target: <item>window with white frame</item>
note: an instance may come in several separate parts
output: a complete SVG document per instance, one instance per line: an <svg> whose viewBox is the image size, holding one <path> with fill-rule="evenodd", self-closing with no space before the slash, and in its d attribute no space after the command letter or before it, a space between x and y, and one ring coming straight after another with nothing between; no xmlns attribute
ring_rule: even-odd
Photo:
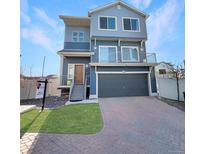
<svg viewBox="0 0 205 154"><path fill-rule="evenodd" d="M74 64L68 64L68 74L67 78L69 79L73 79L74 77Z"/></svg>
<svg viewBox="0 0 205 154"><path fill-rule="evenodd" d="M72 41L75 42L84 42L84 32L80 32L74 31L72 34Z"/></svg>
<svg viewBox="0 0 205 154"><path fill-rule="evenodd" d="M121 47L122 62L123 61L132 62L139 61L139 52L138 47Z"/></svg>
<svg viewBox="0 0 205 154"><path fill-rule="evenodd" d="M140 31L139 24L139 19L137 18L131 18L123 17L123 30L126 31Z"/></svg>
<svg viewBox="0 0 205 154"><path fill-rule="evenodd" d="M115 46L99 46L99 62L102 63L116 63L117 55L117 47Z"/></svg>
<svg viewBox="0 0 205 154"><path fill-rule="evenodd" d="M116 18L114 17L105 17L101 16L100 18L99 16L99 29L104 30L115 30L116 28Z"/></svg>

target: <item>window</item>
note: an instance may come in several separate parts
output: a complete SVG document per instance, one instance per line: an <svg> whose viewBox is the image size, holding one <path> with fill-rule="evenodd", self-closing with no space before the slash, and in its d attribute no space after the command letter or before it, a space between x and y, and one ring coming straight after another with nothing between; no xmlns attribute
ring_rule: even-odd
<svg viewBox="0 0 205 154"><path fill-rule="evenodd" d="M69 79L73 79L74 77L74 64L68 64L68 74L67 78Z"/></svg>
<svg viewBox="0 0 205 154"><path fill-rule="evenodd" d="M84 42L84 32L73 32L72 35L72 41L75 42Z"/></svg>
<svg viewBox="0 0 205 154"><path fill-rule="evenodd" d="M159 69L159 74L166 74L166 70L164 69Z"/></svg>
<svg viewBox="0 0 205 154"><path fill-rule="evenodd" d="M114 17L99 17L99 23L100 21L99 26L99 28L102 29L107 30L105 29L111 30L115 30L116 28L116 18Z"/></svg>
<svg viewBox="0 0 205 154"><path fill-rule="evenodd" d="M132 61L139 61L139 54L138 47L123 47L121 48L122 56L122 61L129 61L127 62Z"/></svg>
<svg viewBox="0 0 205 154"><path fill-rule="evenodd" d="M102 63L116 63L117 53L116 55L117 49L117 47L115 46L99 46L99 62Z"/></svg>
<svg viewBox="0 0 205 154"><path fill-rule="evenodd" d="M139 24L139 19L135 18L123 18L123 30L128 31L140 31Z"/></svg>

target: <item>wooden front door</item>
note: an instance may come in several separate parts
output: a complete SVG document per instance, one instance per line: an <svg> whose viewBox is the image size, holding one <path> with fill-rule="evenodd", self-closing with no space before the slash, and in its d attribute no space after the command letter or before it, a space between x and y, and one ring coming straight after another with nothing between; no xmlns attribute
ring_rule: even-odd
<svg viewBox="0 0 205 154"><path fill-rule="evenodd" d="M75 84L83 84L84 83L83 80L84 73L84 69L83 65L77 64L75 66Z"/></svg>

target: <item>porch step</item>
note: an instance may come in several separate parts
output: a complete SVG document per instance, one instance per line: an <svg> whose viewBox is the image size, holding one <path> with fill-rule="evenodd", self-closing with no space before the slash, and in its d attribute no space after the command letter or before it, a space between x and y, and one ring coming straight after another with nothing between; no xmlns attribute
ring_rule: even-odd
<svg viewBox="0 0 205 154"><path fill-rule="evenodd" d="M80 101L84 99L84 89L85 91L84 85L74 85L71 93L70 101Z"/></svg>

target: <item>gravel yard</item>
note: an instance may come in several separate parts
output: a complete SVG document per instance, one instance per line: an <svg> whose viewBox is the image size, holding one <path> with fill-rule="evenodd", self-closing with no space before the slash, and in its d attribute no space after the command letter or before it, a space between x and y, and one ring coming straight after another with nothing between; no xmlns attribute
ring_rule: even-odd
<svg viewBox="0 0 205 154"><path fill-rule="evenodd" d="M55 108L60 106L65 105L65 104L68 100L68 97L64 96L60 97L54 96L49 96L51 97L47 97L45 101L45 108ZM36 105L37 107L41 107L42 105L42 99L30 99L28 100L22 100L20 101L20 105Z"/></svg>

